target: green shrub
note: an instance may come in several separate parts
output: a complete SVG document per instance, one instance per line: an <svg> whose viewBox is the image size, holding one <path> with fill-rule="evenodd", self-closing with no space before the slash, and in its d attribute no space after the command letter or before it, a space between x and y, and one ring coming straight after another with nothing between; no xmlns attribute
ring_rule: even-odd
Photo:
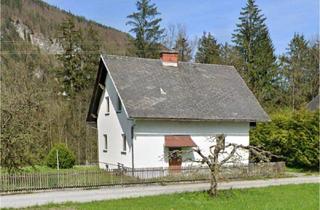
<svg viewBox="0 0 320 210"><path fill-rule="evenodd" d="M275 154L284 156L288 166L309 169L319 169L319 161L320 157L319 152L319 111L315 112L310 112L306 110L302 110L294 112L287 111L276 113L271 115L271 122L265 123L258 123L256 128L250 130L250 140L253 145L260 146L266 150L270 151Z"/></svg>
<svg viewBox="0 0 320 210"><path fill-rule="evenodd" d="M73 153L63 144L57 144L51 149L46 159L46 163L48 167L55 168L57 167L57 152L56 152L58 149L58 156L59 164L59 168L65 169L74 167L75 161L75 157Z"/></svg>

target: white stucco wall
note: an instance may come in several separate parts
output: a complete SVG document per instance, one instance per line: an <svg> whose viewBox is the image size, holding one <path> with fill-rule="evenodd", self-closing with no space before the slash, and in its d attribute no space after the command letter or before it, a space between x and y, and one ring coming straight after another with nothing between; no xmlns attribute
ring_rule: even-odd
<svg viewBox="0 0 320 210"><path fill-rule="evenodd" d="M127 117L125 111L123 107L121 112L117 114L115 107L117 107L118 95L113 83L108 73L105 83L105 88L101 98L98 113L97 125L98 133L98 150L99 164L100 168L106 168L105 164L108 164L109 168L115 168L118 163L125 164L123 165L127 167L131 167L132 161L132 148L131 127L132 123ZM122 134L126 134L127 144L127 149L126 154L121 154L123 146ZM109 96L110 111L108 115L106 115L107 107L105 96ZM108 138L108 150L105 152L103 151L105 147L105 139L104 134L107 134Z"/></svg>
<svg viewBox="0 0 320 210"><path fill-rule="evenodd" d="M164 146L164 135L190 135L193 140L205 154L208 154L210 145L213 145L209 138L218 134L226 134L226 143L235 143L245 145L249 145L249 123L243 122L202 122L198 121L189 122L183 121L179 122L173 121L154 121L140 120L136 122L134 144L134 163L136 168L149 167L168 167L168 160L164 154L166 149ZM241 152L242 159L241 163L248 163L248 152ZM199 155L193 152L189 154L188 158L199 159ZM190 161L188 162L183 162L183 166L190 165L190 164L195 165L196 163Z"/></svg>
<svg viewBox="0 0 320 210"><path fill-rule="evenodd" d="M133 163L135 168L152 167L168 167L169 165L166 155L167 149L164 145L165 139L165 135L190 135L193 140L200 148L204 154L208 154L209 148L212 144L210 137L220 134L226 134L226 143L235 143L245 145L249 145L249 123L245 122L219 122L197 121L175 121L153 120L129 120L123 106L121 113L116 112L118 100L118 93L109 74L108 73L105 83L105 88L102 95L98 111L97 127L98 131L98 150L99 164L100 168L106 168L106 164L111 168L117 168L118 163L122 164L126 167L132 167ZM126 154L122 154L122 134L126 134L127 144L127 149ZM199 155L193 152L188 154L187 158L195 160L199 159ZM248 152L242 152L242 163L248 163ZM106 115L107 107L105 98L109 96L110 113ZM108 149L104 152L105 146L105 133L108 137ZM184 161L183 166L197 164L191 161ZM131 128L134 123L134 137L131 136ZM134 157L131 156L134 151Z"/></svg>

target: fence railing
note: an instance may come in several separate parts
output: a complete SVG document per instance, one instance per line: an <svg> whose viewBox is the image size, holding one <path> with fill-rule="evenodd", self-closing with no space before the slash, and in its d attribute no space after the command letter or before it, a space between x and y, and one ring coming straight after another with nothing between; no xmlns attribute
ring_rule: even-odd
<svg viewBox="0 0 320 210"><path fill-rule="evenodd" d="M210 179L210 170L206 167L185 167L183 168L142 168L133 170L129 168L109 170L81 171L76 171L53 173L22 173L10 175L8 174L2 174L0 177L0 192L23 191L64 188L74 188L81 187L85 188L94 187L114 185L122 185L146 183L155 183L189 181L204 181ZM229 179L258 176L256 177L276 176L284 172L285 165L284 162L275 162L271 163L251 163L247 165L230 166L222 168L221 175L221 179Z"/></svg>

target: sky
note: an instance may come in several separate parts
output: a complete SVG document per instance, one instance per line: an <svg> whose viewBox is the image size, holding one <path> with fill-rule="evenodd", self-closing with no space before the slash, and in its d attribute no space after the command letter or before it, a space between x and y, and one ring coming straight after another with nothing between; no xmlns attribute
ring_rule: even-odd
<svg viewBox="0 0 320 210"><path fill-rule="evenodd" d="M161 15L162 21L162 25L164 28L171 24L183 24L186 28L189 38L200 37L204 31L212 33L220 43L231 42L233 32L236 27L241 10L246 4L246 0L151 0L151 2L156 4ZM307 39L315 39L319 32L319 0L256 0L256 3L267 19L266 21L275 49L277 55L284 53L295 32L296 33L304 34ZM129 32L131 26L126 25L127 16L136 10L135 0L43 0L46 2L57 7L100 23L120 30L125 32Z"/></svg>

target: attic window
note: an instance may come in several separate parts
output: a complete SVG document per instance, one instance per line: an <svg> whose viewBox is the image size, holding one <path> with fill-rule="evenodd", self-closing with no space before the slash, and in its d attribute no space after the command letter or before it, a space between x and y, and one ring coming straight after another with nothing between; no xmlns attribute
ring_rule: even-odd
<svg viewBox="0 0 320 210"><path fill-rule="evenodd" d="M120 113L122 109L122 106L121 101L119 96L118 95L117 104L117 113Z"/></svg>

